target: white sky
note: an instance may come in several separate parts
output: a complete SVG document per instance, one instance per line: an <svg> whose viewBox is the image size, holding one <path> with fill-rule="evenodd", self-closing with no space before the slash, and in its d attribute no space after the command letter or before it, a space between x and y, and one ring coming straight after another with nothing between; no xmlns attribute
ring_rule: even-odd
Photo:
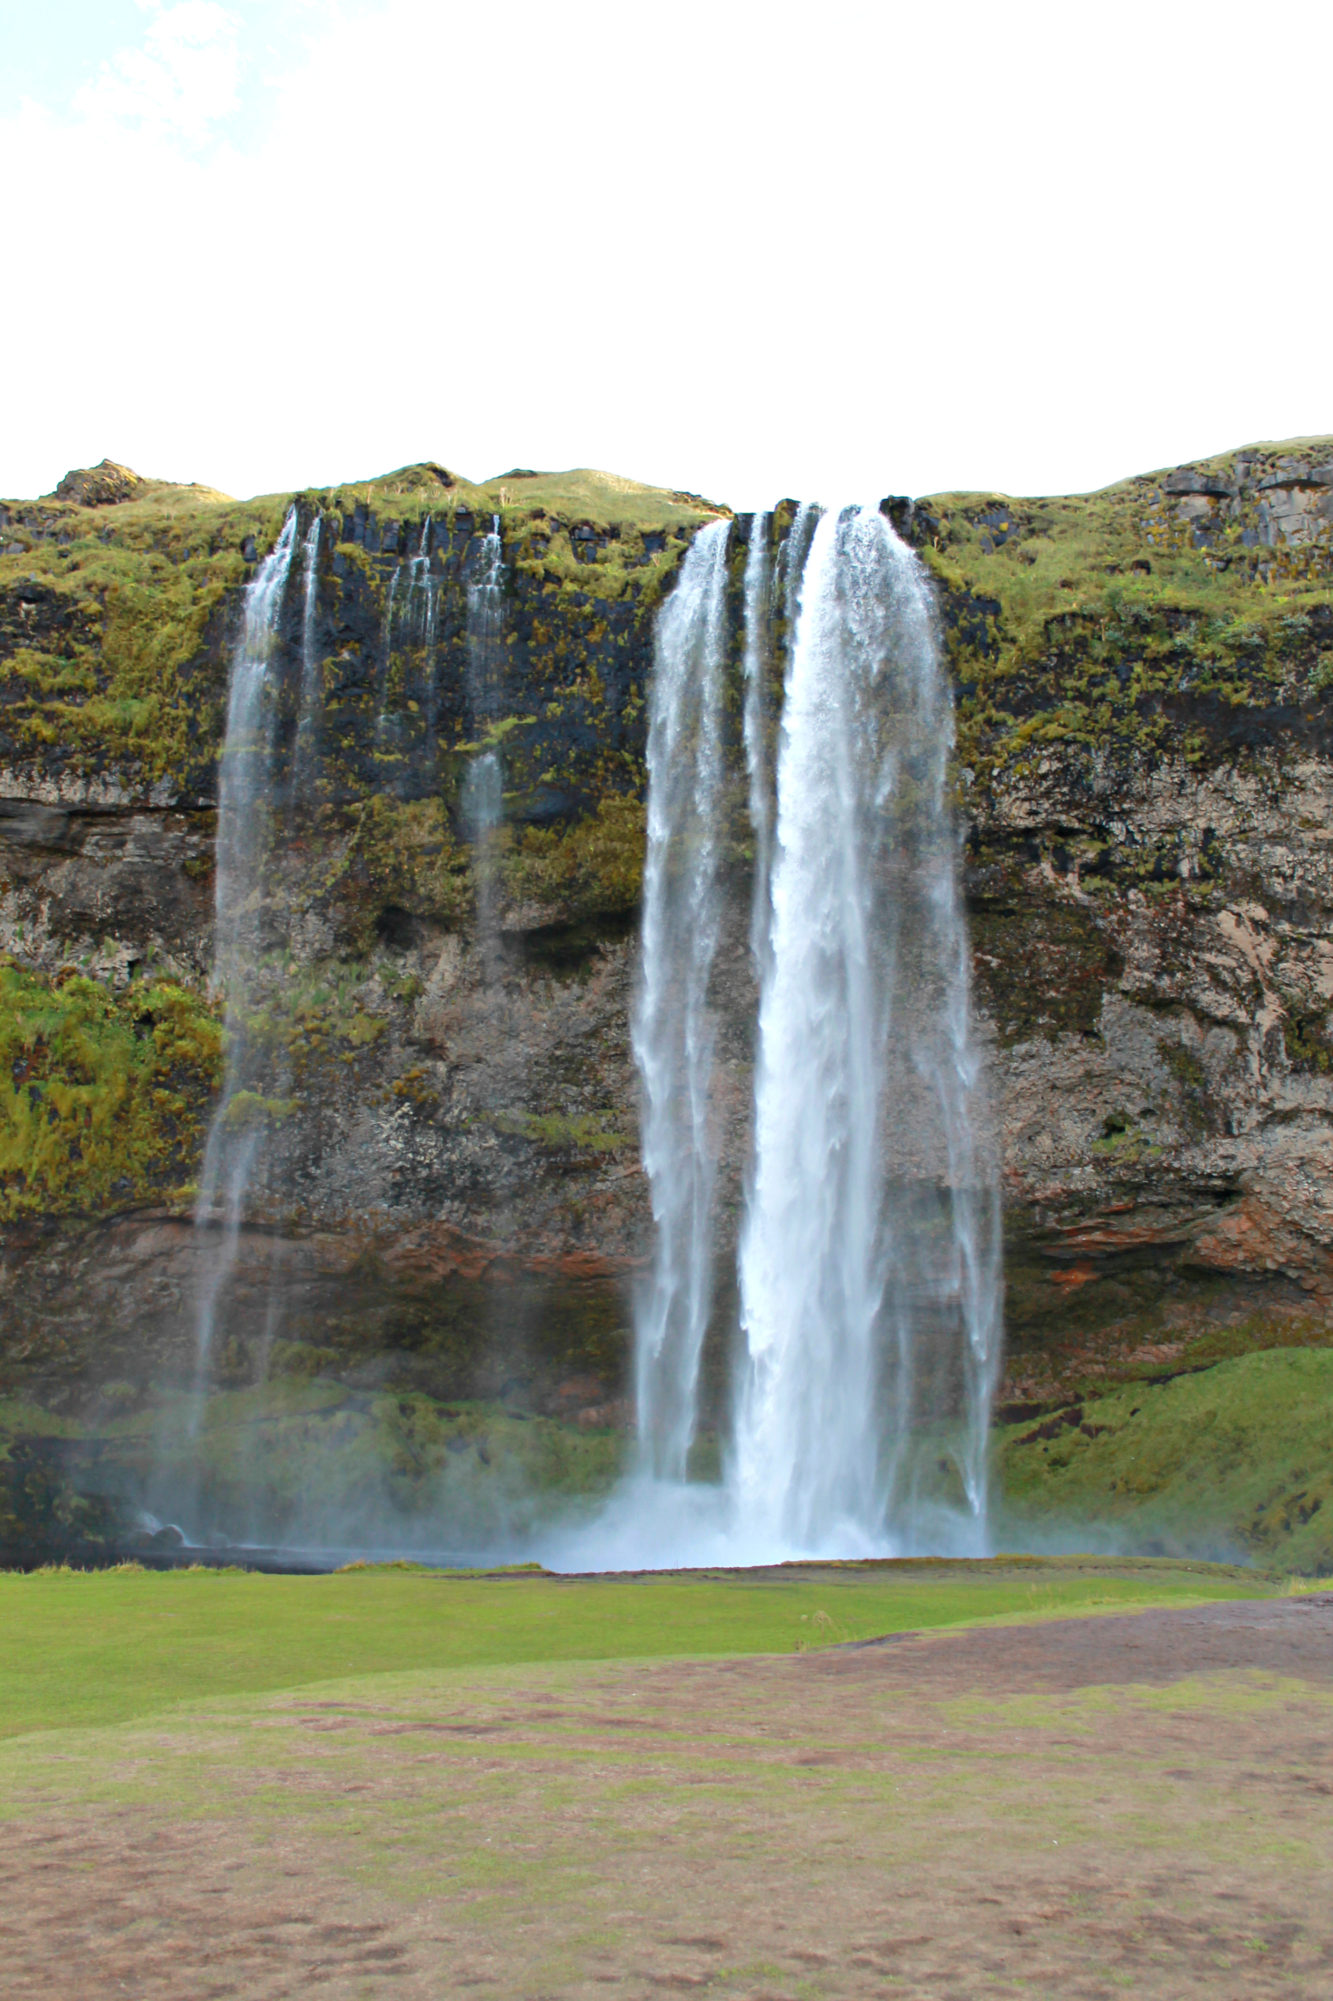
<svg viewBox="0 0 1333 2001"><path fill-rule="evenodd" d="M1151 0L878 0L653 0L0 0L0 151L6 182L0 493L44 492L69 468L111 455L143 471L245 494L354 478L430 456L475 479L521 466L593 465L753 507L787 494L826 498L961 487L1072 491L1254 439L1333 431L1327 81L1333 44L1330 0Z"/></svg>

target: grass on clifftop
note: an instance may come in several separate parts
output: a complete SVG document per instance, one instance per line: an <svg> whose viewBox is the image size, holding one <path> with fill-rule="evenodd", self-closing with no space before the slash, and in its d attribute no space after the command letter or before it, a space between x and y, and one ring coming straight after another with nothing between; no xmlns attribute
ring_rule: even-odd
<svg viewBox="0 0 1333 2001"><path fill-rule="evenodd" d="M321 505L349 512L360 504L385 519L416 520L429 512L445 518L460 508L479 513L548 514L566 521L607 529L633 528L648 531L690 526L703 517L729 511L692 493L653 487L612 473L584 468L556 471L518 469L476 483L427 461L367 480L347 482L312 496Z"/></svg>
<svg viewBox="0 0 1333 2001"><path fill-rule="evenodd" d="M541 1662L789 1652L895 1632L973 1623L1273 1595L1272 1581L1214 1567L1073 1559L1046 1561L1001 1558L986 1562L792 1566L782 1571L651 1574L564 1579L533 1571L479 1575L393 1568L358 1568L323 1577L274 1577L234 1572L53 1571L0 1575L0 1735L113 1722L162 1712L179 1703L383 1672Z"/></svg>
<svg viewBox="0 0 1333 2001"><path fill-rule="evenodd" d="M1210 753L1207 731L1172 723L1163 706L1179 694L1223 712L1284 700L1317 702L1333 672L1312 633L1309 614L1333 600L1333 542L1328 527L1306 543L1281 536L1272 548L1258 543L1259 480L1292 458L1333 463L1333 437L1248 447L1191 464L1199 475L1236 483L1238 460L1250 464L1238 499L1167 494L1162 472L1135 477L1093 494L1039 498L960 492L933 495L918 505L924 560L944 589L995 605L950 631L950 650L960 687L961 760L984 776L1058 741L1153 752L1180 734L1185 755L1202 762Z"/></svg>
<svg viewBox="0 0 1333 2001"><path fill-rule="evenodd" d="M147 481L131 500L95 508L50 500L9 504L15 513L0 539L0 686L7 698L1 714L20 758L54 758L73 775L109 769L142 785L180 777L203 757L220 715L223 687L192 684L212 617L247 577L246 543L265 550L276 536L287 504L283 499L236 503L203 488L174 488Z"/></svg>
<svg viewBox="0 0 1333 2001"><path fill-rule="evenodd" d="M36 763L68 780L107 773L138 790L165 783L171 795L199 781L215 753L224 699L228 608L278 534L286 510L297 497L334 516L369 511L381 522L414 523L429 513L447 527L460 510L482 525L493 512L503 516L507 561L547 589L603 604L634 593L650 611L674 573L684 537L718 509L701 498L586 469L555 473L516 471L478 485L424 462L328 489L234 501L209 488L144 480L122 468L129 497L95 506L53 496L5 502L0 514L0 762Z"/></svg>

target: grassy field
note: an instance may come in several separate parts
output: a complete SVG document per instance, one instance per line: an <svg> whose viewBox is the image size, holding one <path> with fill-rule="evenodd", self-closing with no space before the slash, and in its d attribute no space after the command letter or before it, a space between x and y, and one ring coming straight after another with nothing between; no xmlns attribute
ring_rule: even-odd
<svg viewBox="0 0 1333 2001"><path fill-rule="evenodd" d="M857 2001L890 1994L1000 1996L1021 1992L1092 2001L1126 1990L1146 2001L1283 2001L1326 1993L1333 1962L1327 1748L1333 1712L1326 1596L1287 1596L1253 1574L1068 1562L1063 1565L898 1566L785 1575L586 1580L361 1571L322 1579L117 1573L0 1578L10 1737L0 1745L0 1990L33 2001L204 2001L234 1994L261 2001L315 1990L335 2001L444 2001L474 1987L502 2001L645 2001L663 1989L769 2001ZM795 1650L845 1627L937 1626L888 1647ZM1140 1619L1039 1617L1157 1605ZM1225 1592L1269 1602L1189 1604Z"/></svg>
<svg viewBox="0 0 1333 2001"><path fill-rule="evenodd" d="M229 1571L53 1571L0 1575L0 1735L146 1719L183 1703L267 1692L380 1673L584 1661L790 1653L890 1633L1227 1598L1271 1596L1278 1587L1262 1575L1222 1566L1158 1561L998 1559L982 1562L905 1562L733 1572L563 1578L536 1572L466 1574L388 1567L351 1569L322 1577L277 1577Z"/></svg>

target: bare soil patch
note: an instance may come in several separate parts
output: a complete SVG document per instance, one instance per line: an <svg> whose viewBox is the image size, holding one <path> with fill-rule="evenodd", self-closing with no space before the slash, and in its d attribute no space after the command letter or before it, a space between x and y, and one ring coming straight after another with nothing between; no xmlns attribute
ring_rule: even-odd
<svg viewBox="0 0 1333 2001"><path fill-rule="evenodd" d="M0 1771L11 1817L0 1828L0 1993L38 2001L270 2001L270 1997L620 1997L626 2001L686 1992L770 2001L872 1996L1244 1997L1333 1997L1333 1593L902 1638L800 1656L378 1676L113 1729L17 1739Z"/></svg>

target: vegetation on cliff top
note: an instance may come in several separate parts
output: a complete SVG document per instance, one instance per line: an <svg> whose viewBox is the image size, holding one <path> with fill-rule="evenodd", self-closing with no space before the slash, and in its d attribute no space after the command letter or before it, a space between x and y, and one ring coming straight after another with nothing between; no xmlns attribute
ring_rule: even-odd
<svg viewBox="0 0 1333 2001"><path fill-rule="evenodd" d="M1197 761L1211 757L1228 715L1285 702L1315 714L1333 680L1333 541L1326 497L1333 440L1316 438L1240 449L1167 474L1143 475L1094 494L1037 500L982 493L940 494L916 505L912 533L942 588L950 652L958 676L961 760L979 776L1022 767L1051 743L1161 751L1169 742ZM295 495L234 502L208 488L168 486L106 464L64 480L54 497L0 507L0 751L71 776L107 771L133 786L189 783L214 756L225 685L225 610ZM682 539L718 508L692 494L649 487L602 472L512 472L477 483L430 462L303 496L345 524L372 519L398 531L430 514L447 527L502 518L507 565L551 604L531 640L553 656L598 635L598 611L630 595L646 615L673 574ZM354 540L343 554L365 561Z"/></svg>
<svg viewBox="0 0 1333 2001"><path fill-rule="evenodd" d="M1319 713L1333 675L1333 437L1241 448L1181 469L1140 476L1093 494L1040 499L976 493L942 493L916 504L910 527L943 592L949 649L960 684L960 753L978 777L1020 768L1057 742L1107 750L1160 750L1173 743L1195 761L1209 760L1239 712L1283 705L1309 719Z"/></svg>
<svg viewBox="0 0 1333 2001"><path fill-rule="evenodd" d="M346 483L309 494L311 501L328 510L351 514L358 505L386 519L417 522L430 513L448 518L462 510L483 516L498 512L504 517L548 517L574 525L653 532L674 528L690 528L702 518L730 511L693 493L658 488L591 468L548 473L519 468L477 484L430 461L370 479Z"/></svg>
<svg viewBox="0 0 1333 2001"><path fill-rule="evenodd" d="M245 579L255 552L271 543L283 518L283 501L232 502L210 490L141 481L130 497L110 506L51 500L0 506L0 758L79 779L104 771L135 790L168 780L173 794L211 762L224 692L223 676L207 672L209 626Z"/></svg>
<svg viewBox="0 0 1333 2001"><path fill-rule="evenodd" d="M398 528L433 514L446 528L501 516L510 563L560 598L610 603L630 592L649 610L675 568L681 540L715 508L695 496L656 489L600 472L514 473L477 485L430 463L302 496L280 493L238 503L210 488L151 481L106 462L84 473L70 474L51 497L0 504L0 762L30 764L67 781L103 774L138 792L165 782L171 796L199 784L216 754L225 692L229 604L273 541L287 509L297 498L347 523L371 517ZM355 540L343 549L345 558L365 559Z"/></svg>

